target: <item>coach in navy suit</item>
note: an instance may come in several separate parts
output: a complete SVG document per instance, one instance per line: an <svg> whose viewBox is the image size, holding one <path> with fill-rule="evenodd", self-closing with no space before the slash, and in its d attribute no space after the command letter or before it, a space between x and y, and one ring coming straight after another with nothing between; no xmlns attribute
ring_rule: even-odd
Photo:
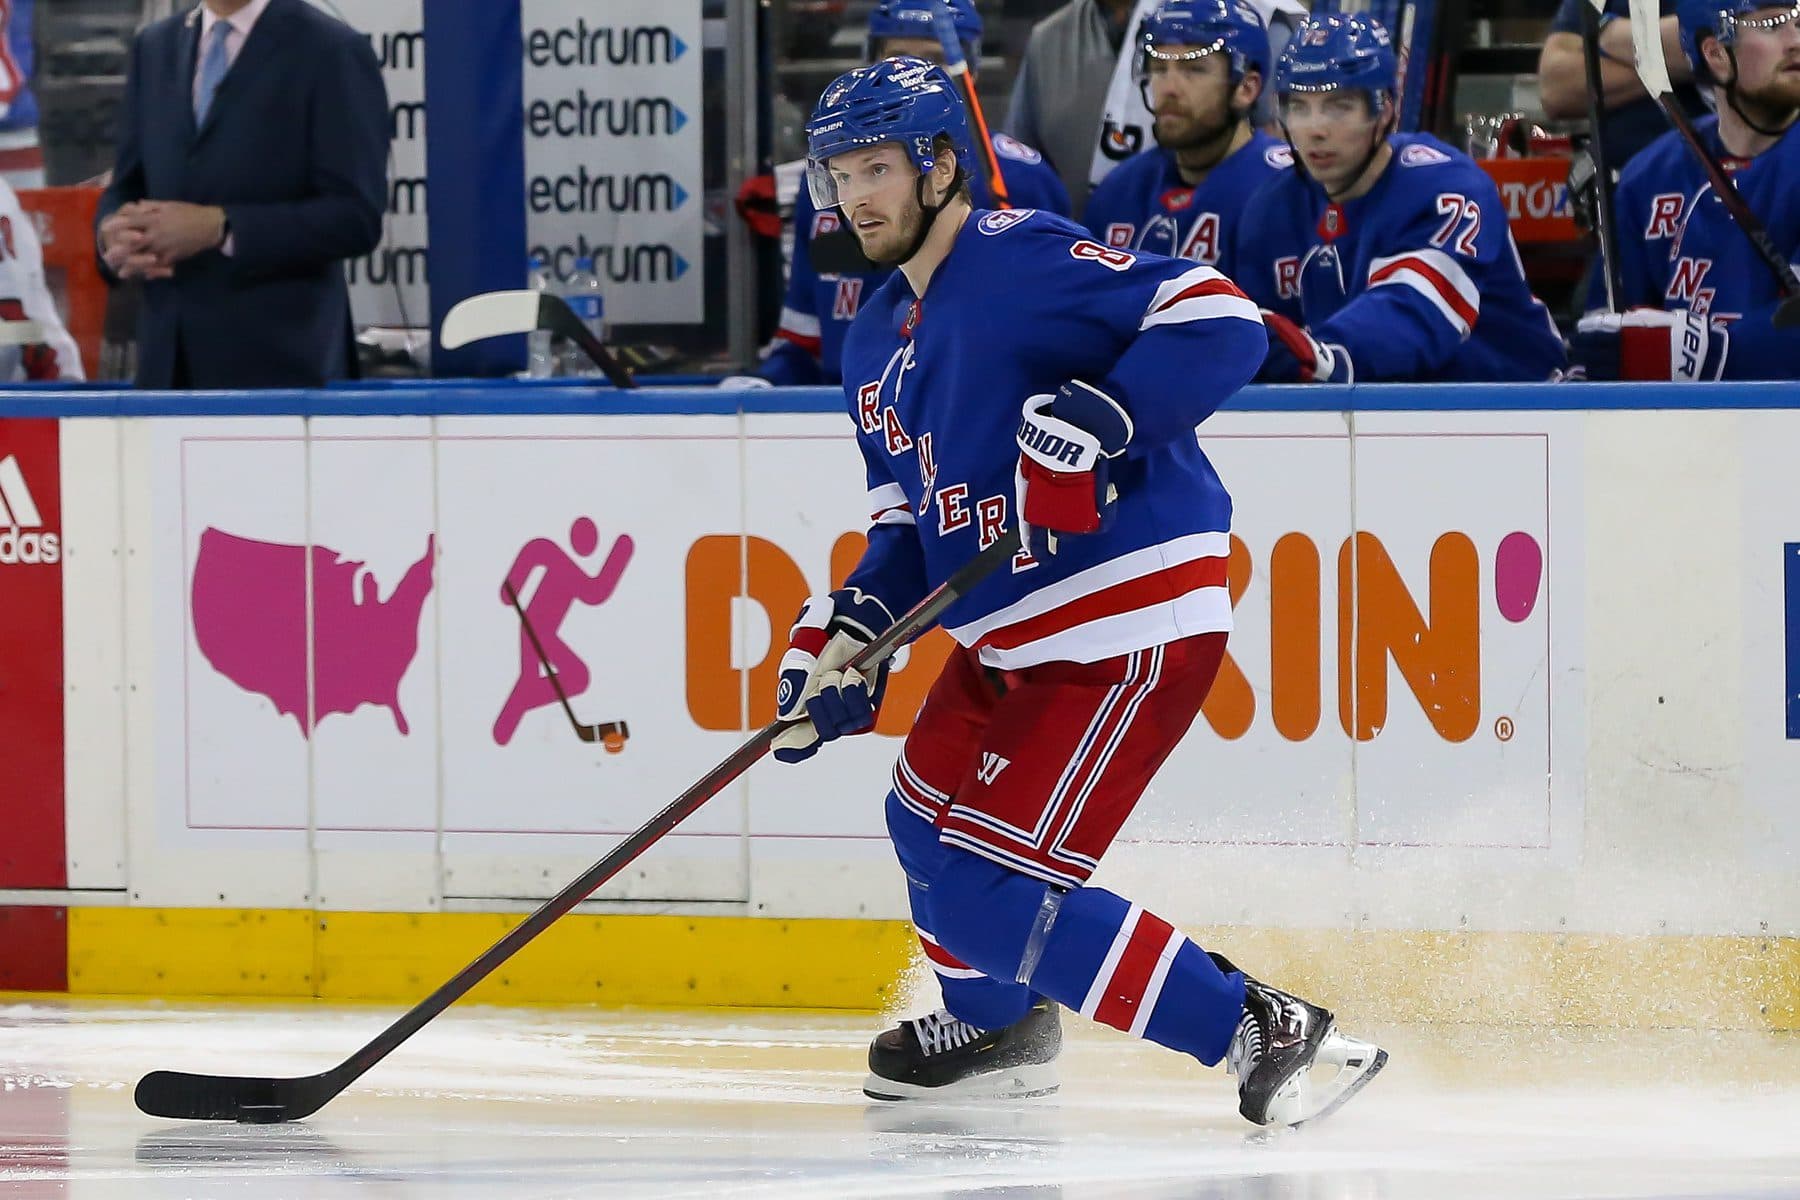
<svg viewBox="0 0 1800 1200"><path fill-rule="evenodd" d="M215 388L311 386L354 373L354 346L343 260L372 252L380 240L386 195L389 112L379 65L366 37L302 0L207 0L199 8L146 26L133 44L114 175L99 208L98 248L109 276L144 281L136 381L140 387Z"/></svg>

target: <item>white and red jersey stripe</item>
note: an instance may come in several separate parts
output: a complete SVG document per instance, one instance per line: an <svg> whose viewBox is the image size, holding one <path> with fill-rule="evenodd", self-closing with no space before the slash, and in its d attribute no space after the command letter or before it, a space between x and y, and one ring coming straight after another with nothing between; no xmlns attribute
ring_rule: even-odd
<svg viewBox="0 0 1800 1200"><path fill-rule="evenodd" d="M1231 280L1212 267L1200 266L1161 284L1142 318L1140 331L1160 325L1226 318L1262 323L1259 309Z"/></svg>
<svg viewBox="0 0 1800 1200"><path fill-rule="evenodd" d="M1229 632L1233 625L1228 583L1229 534L1219 530L1186 535L1127 553L1051 583L997 610L947 631L961 644L979 649L983 663L1002 669L1016 669L1050 661L1095 662L1203 633Z"/></svg>
<svg viewBox="0 0 1800 1200"><path fill-rule="evenodd" d="M783 306L779 318L775 337L788 341L816 356L822 353L822 332L820 319L817 315L803 312L790 306Z"/></svg>
<svg viewBox="0 0 1800 1200"><path fill-rule="evenodd" d="M898 483L885 483L870 489L868 493L868 503L871 525L896 524L916 524L916 520L905 492Z"/></svg>
<svg viewBox="0 0 1800 1200"><path fill-rule="evenodd" d="M1409 287L1425 298L1462 340L1469 337L1479 317L1481 302L1479 290L1464 269L1451 255L1437 249L1421 249L1371 260L1367 279L1368 287L1389 286Z"/></svg>

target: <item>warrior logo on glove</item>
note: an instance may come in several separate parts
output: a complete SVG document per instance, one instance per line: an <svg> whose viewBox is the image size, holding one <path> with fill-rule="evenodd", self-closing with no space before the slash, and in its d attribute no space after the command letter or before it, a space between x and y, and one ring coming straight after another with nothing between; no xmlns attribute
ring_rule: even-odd
<svg viewBox="0 0 1800 1200"><path fill-rule="evenodd" d="M882 603L855 588L847 588L807 599L790 632L789 647L781 661L777 697L777 719L795 723L776 737L772 750L779 761L791 763L810 758L823 742L872 729L885 689L888 668L885 660L869 679L848 666L852 659L895 619Z"/></svg>
<svg viewBox="0 0 1800 1200"><path fill-rule="evenodd" d="M1069 381L1052 394L1038 394L1026 399L1016 440L1021 452L1015 479L1017 509L1020 515L1022 542L1035 559L1057 552L1057 534L1089 534L1107 527L1119 494L1110 477L1110 461L1123 454L1134 433L1133 421L1124 407L1103 391L1080 381Z"/></svg>

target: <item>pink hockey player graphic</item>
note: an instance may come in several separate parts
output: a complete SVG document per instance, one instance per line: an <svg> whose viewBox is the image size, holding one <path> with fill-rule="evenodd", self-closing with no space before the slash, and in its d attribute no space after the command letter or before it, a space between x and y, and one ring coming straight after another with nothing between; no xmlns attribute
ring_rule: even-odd
<svg viewBox="0 0 1800 1200"><path fill-rule="evenodd" d="M593 557L599 546L598 530L591 518L579 517L570 525L572 556L550 538L535 538L520 550L500 590L500 601L510 608L517 598L524 620L519 631L519 677L494 725L494 741L503 747L511 742L525 713L562 702L585 691L592 681L591 671L578 654L559 636L560 627L575 603L596 607L610 599L633 554L634 544L629 535L618 536L597 573L589 575L577 560ZM624 744L621 737L607 736L607 749L616 753ZM541 647L532 645L534 632ZM528 588L535 575L536 586Z"/></svg>

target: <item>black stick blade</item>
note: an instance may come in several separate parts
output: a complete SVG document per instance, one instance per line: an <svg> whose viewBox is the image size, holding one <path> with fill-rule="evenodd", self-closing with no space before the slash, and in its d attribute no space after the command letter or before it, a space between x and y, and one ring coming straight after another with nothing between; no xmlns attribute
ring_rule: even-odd
<svg viewBox="0 0 1800 1200"><path fill-rule="evenodd" d="M233 1121L250 1124L271 1124L301 1119L314 1113L342 1089L333 1085L330 1073L294 1079L258 1078L201 1075L170 1071L153 1071L139 1080L134 1097L138 1108L148 1115L184 1120Z"/></svg>

